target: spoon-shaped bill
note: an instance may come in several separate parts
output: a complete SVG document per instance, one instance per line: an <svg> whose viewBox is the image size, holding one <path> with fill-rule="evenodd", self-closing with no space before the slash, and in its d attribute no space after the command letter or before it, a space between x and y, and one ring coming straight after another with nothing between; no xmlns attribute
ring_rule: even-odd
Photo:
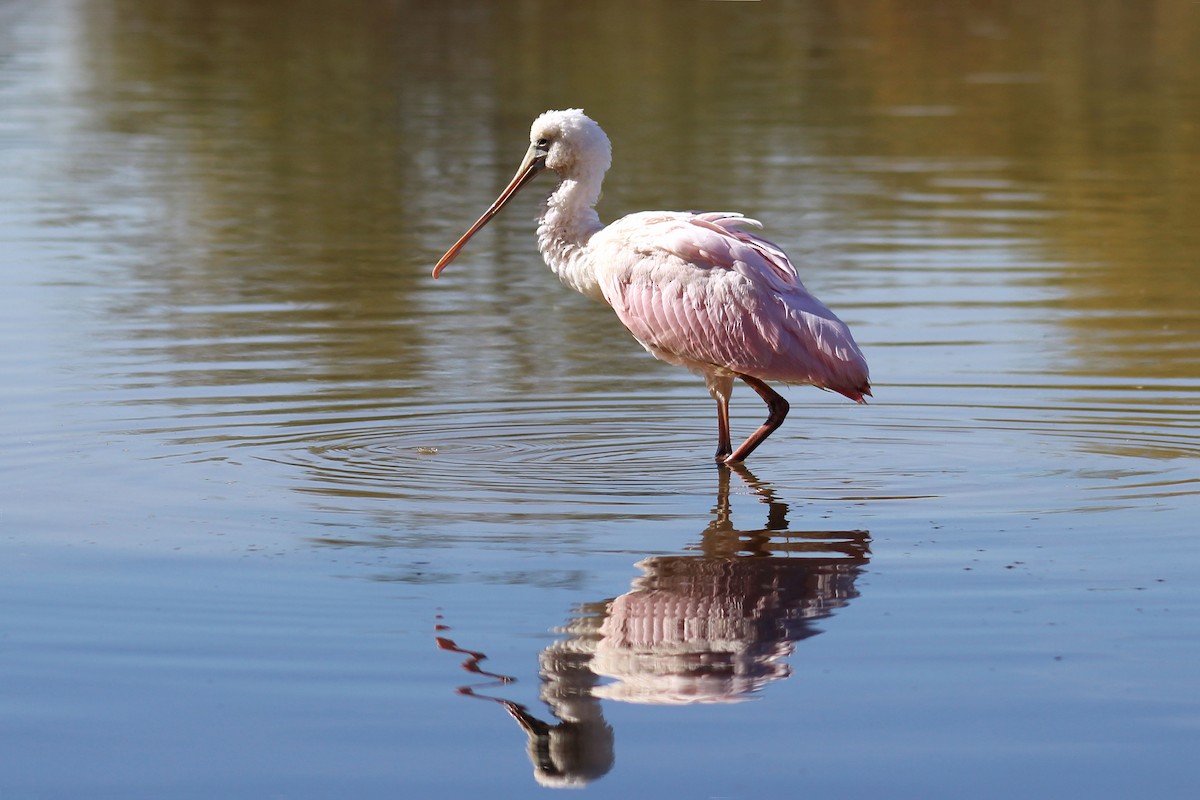
<svg viewBox="0 0 1200 800"><path fill-rule="evenodd" d="M536 176L545 166L545 153L531 146L514 177L488 209L454 244L441 258L435 266L432 275L436 280L446 266L455 259L466 243L498 213L518 191Z"/></svg>

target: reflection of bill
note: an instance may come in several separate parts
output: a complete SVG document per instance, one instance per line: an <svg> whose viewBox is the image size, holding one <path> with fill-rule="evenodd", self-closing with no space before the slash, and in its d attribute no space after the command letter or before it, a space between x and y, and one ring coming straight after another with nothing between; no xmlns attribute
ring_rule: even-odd
<svg viewBox="0 0 1200 800"><path fill-rule="evenodd" d="M600 699L663 705L740 702L791 672L785 661L795 643L821 632L814 624L858 595L854 583L869 558L869 536L865 531L796 533L787 530L787 506L743 468L738 472L770 510L766 528L749 531L734 530L729 516L729 470L723 469L713 520L703 533L695 555L651 557L636 564L642 571L629 592L609 601L586 604L562 631L566 635L539 654L540 696L559 723L551 725L536 718L521 705L499 699L529 736L529 752L538 782L550 786L583 785L605 774L613 766L614 733L603 717Z"/></svg>

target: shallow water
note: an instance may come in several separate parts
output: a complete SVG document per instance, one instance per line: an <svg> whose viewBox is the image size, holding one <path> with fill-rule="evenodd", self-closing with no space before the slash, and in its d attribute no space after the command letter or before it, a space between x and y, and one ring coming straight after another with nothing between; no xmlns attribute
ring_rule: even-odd
<svg viewBox="0 0 1200 800"><path fill-rule="evenodd" d="M1186 797L1197 782L1200 468L1200 6L1191 2L1039 3L260 3L121 0L0 1L0 575L0 691L4 797L529 796L544 786L585 785L594 796L736 797L831 792L850 797ZM434 283L430 267L511 176L536 112L577 104L601 122L615 145L601 216L677 207L743 210L794 257L807 284L850 324L871 365L876 397L864 408L807 387L787 389L791 417L740 471L714 468L715 412L700 380L647 357L608 311L564 290L538 261L532 231L535 184ZM734 397L735 432L749 433L764 412L742 389Z"/></svg>

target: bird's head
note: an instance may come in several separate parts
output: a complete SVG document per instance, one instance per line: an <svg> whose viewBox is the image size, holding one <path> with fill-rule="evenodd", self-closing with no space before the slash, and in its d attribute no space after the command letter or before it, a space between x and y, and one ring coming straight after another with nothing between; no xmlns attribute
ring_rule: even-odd
<svg viewBox="0 0 1200 800"><path fill-rule="evenodd" d="M530 153L541 160L543 166L556 172L563 178L572 178L583 172L593 173L597 171L602 175L611 166L611 145L607 136L597 123L578 108L559 111L546 111L535 120L530 131Z"/></svg>
<svg viewBox="0 0 1200 800"><path fill-rule="evenodd" d="M548 169L556 172L562 180L601 179L611 164L611 144L600 126L580 109L569 109L558 111L548 111L539 116L531 127L529 148L513 179L476 223L461 237L439 261L433 271L433 278L438 278L443 269L454 259L472 236L492 219L519 191L543 170Z"/></svg>

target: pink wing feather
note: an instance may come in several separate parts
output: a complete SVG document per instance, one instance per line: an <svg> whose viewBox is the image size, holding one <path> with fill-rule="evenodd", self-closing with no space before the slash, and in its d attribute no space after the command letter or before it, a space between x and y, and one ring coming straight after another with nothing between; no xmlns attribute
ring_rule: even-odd
<svg viewBox="0 0 1200 800"><path fill-rule="evenodd" d="M647 212L619 220L594 237L589 244L598 265L597 275L604 297L636 339L656 357L703 374L743 374L767 380L810 384L833 390L861 403L870 390L867 365L847 326L805 289L794 267L779 247L740 228L757 222L734 213Z"/></svg>

